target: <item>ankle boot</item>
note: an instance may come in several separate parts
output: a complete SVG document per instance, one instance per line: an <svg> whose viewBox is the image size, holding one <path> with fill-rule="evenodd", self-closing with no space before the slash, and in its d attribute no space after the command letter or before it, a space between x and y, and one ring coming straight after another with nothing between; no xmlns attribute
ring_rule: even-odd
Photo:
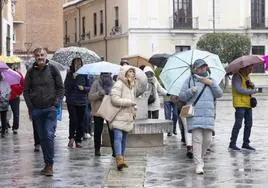
<svg viewBox="0 0 268 188"><path fill-rule="evenodd" d="M53 176L53 165L51 164L47 164L45 168L44 167L44 172L42 173L46 176Z"/></svg>
<svg viewBox="0 0 268 188"><path fill-rule="evenodd" d="M122 156L116 156L116 160L117 168L120 172L124 166L124 161Z"/></svg>
<svg viewBox="0 0 268 188"><path fill-rule="evenodd" d="M187 154L186 154L188 158L192 159L193 157L193 147L191 146L187 146Z"/></svg>
<svg viewBox="0 0 268 188"><path fill-rule="evenodd" d="M124 156L123 157L123 166L124 168L128 168L128 163L127 165L126 160Z"/></svg>

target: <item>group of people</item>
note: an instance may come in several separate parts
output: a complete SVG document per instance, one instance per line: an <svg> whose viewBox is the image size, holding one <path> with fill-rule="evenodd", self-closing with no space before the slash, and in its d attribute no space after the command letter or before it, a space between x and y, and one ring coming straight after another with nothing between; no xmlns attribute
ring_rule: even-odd
<svg viewBox="0 0 268 188"><path fill-rule="evenodd" d="M136 115L137 106L136 101L136 93L137 89L136 78L136 69L125 62L121 62L121 71L115 79L110 72L102 72L99 77L95 78L93 82L86 76L75 73L83 64L81 57L75 57L72 61L70 68L63 83L60 73L54 65L50 64L46 57L47 53L45 49L41 48L34 49L35 62L31 68L27 71L25 78L23 93L28 110L29 116L33 123L35 142L41 145L45 166L40 172L47 176L53 176L54 150L54 141L57 122L57 109L61 105L64 95L66 98L67 107L69 114L69 137L68 147L73 148L82 148L81 144L85 129L91 121L89 117L93 116L94 124L94 139L95 157L101 156L101 139L103 128L105 121L108 128L112 151L112 155L116 160L116 166L118 170L128 167L125 156L128 132L132 130ZM176 125L178 120L181 133L181 141L187 145L187 156L194 159L196 166L196 174L204 174L204 156L209 147L214 130L216 99L222 96L223 91L210 75L209 67L204 60L199 59L194 62L192 69L192 75L186 79L178 96L172 96L162 87L160 82L158 81L152 68L147 66L141 67L148 79L147 89L142 96L148 98L148 118L159 119L160 101L159 96L165 96L164 104L165 118L173 121L173 131L167 135L177 134ZM252 67L249 66L234 74L232 84L233 103L236 110L235 115L235 123L232 132L231 140L229 148L233 150L241 150L236 145L237 137L242 124L242 120L245 119L245 127L243 144L242 148L252 150L256 150L248 144L252 125L252 108L250 104L252 94L256 93L254 86L249 77ZM104 99L105 95L111 95L111 104L121 108L110 123L106 120L97 113ZM195 113L190 116L185 116L181 113L186 105L192 105ZM1 110L1 119L3 124L2 115ZM16 124L16 120L12 122Z"/></svg>

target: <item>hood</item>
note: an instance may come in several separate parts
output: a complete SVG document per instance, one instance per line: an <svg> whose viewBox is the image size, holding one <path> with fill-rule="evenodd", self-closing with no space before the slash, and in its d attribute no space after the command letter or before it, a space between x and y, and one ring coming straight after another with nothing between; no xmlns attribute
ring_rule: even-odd
<svg viewBox="0 0 268 188"><path fill-rule="evenodd" d="M146 66L143 71L146 73L147 72L152 72L155 76L155 74L152 68L148 66Z"/></svg>
<svg viewBox="0 0 268 188"><path fill-rule="evenodd" d="M120 72L118 76L118 79L123 80L121 81L126 82L127 81L126 78L126 74L128 70L132 69L136 72L134 67L127 65L125 65L120 68Z"/></svg>
<svg viewBox="0 0 268 188"><path fill-rule="evenodd" d="M81 61L81 66L85 65L84 64L82 60L80 57L75 57L72 61L70 68L70 72L74 73L75 71L76 73L74 65L75 64L75 60L78 59L80 59Z"/></svg>

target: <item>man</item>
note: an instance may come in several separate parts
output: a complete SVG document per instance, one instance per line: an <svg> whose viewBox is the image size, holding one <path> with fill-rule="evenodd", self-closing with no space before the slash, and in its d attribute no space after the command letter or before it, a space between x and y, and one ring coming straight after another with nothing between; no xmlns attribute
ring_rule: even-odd
<svg viewBox="0 0 268 188"><path fill-rule="evenodd" d="M37 132L39 136L44 158L45 166L41 173L47 176L53 176L54 140L57 121L56 116L57 111L56 107L59 106L64 93L63 82L60 74L56 67L50 64L46 58L47 54L46 50L42 48L38 48L34 50L35 62L33 66L27 71L25 78L25 85L23 93L28 109L29 113L29 117L36 123Z"/></svg>

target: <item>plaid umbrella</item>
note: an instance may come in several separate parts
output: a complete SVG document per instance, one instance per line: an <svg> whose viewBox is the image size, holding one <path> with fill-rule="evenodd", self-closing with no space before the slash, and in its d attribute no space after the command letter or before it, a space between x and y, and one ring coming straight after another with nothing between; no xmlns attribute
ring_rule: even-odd
<svg viewBox="0 0 268 188"><path fill-rule="evenodd" d="M101 60L101 58L94 52L86 48L80 47L68 47L64 48L61 48L56 51L51 59L63 65L65 65L70 66L73 59L77 57L80 57L85 65L86 64L97 62Z"/></svg>

